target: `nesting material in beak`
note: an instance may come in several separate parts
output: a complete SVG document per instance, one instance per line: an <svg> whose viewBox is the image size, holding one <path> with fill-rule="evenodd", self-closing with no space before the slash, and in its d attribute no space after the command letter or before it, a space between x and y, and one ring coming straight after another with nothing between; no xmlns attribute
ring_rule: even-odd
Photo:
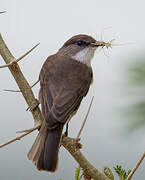
<svg viewBox="0 0 145 180"><path fill-rule="evenodd" d="M100 47L100 45L103 49L103 47L110 48L108 47L112 48L112 42L116 39L113 39L107 42L101 41L96 41L95 43L91 43L91 46L94 47Z"/></svg>

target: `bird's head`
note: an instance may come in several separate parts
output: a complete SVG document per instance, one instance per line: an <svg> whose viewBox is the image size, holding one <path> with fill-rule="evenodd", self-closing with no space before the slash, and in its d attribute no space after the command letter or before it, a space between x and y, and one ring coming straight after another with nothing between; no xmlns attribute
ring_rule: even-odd
<svg viewBox="0 0 145 180"><path fill-rule="evenodd" d="M96 48L100 46L95 39L90 36L82 34L80 34L75 36L74 36L64 43L64 45L60 48L59 53L60 54L65 55L63 56L68 56L68 57L81 62L89 66L90 66L90 62L94 55Z"/></svg>

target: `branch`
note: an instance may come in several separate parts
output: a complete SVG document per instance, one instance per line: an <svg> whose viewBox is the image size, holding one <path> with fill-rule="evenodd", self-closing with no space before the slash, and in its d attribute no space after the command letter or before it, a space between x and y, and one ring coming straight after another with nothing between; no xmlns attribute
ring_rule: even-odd
<svg viewBox="0 0 145 180"><path fill-rule="evenodd" d="M40 128L40 124L39 126L37 126L33 128L29 129L29 132L27 129L27 132L26 132L20 136L18 136L15 138L1 145L0 144L0 148L1 148L10 144L18 140L19 140L27 135L31 133L35 130Z"/></svg>
<svg viewBox="0 0 145 180"><path fill-rule="evenodd" d="M0 68L3 68L11 66L17 63L26 56L37 47L40 43L39 43L33 47L23 55L19 58L17 59L12 60L11 62L5 65L0 66Z"/></svg>
<svg viewBox="0 0 145 180"><path fill-rule="evenodd" d="M70 153L77 162L79 163L81 167L85 172L86 173L90 176L91 176L92 179L99 180L109 180L107 176L96 169L84 156L81 152L76 146L76 139L75 139L68 137L63 137L62 141L61 142L61 143Z"/></svg>
<svg viewBox="0 0 145 180"><path fill-rule="evenodd" d="M77 146L76 141L76 139L68 137L63 137L61 143L65 148L66 150L70 152L70 153L77 162L79 163L81 167L85 172L87 174L92 178L96 180L109 180L106 176L95 168L93 166L84 156L80 151ZM17 136L17 137L1 145L0 144L0 148L4 147L18 140L19 140L29 134L38 129L40 129L41 125L39 125L33 128L21 131L19 131L17 132L21 132L25 133L20 136Z"/></svg>
<svg viewBox="0 0 145 180"><path fill-rule="evenodd" d="M126 180L131 180L132 177L142 162L144 160L145 156L145 151L144 153L137 163L136 165L132 170Z"/></svg>
<svg viewBox="0 0 145 180"><path fill-rule="evenodd" d="M70 137L66 137L62 139L62 144L70 153L74 158L80 165L86 173L94 179L97 180L109 180L104 174L91 165L89 161L85 158L78 148L76 148L76 139L68 138ZM32 107L34 103L35 102L36 102L34 95L30 86L22 73L20 68L16 62L14 66L8 66L8 67L12 74L15 80L18 85L20 90L26 101L29 107ZM15 58L11 53L7 47L0 33L0 54L3 58L6 63L7 64L8 64L12 61L16 59ZM40 107L36 107L35 109L31 111L35 122L36 123L40 125L40 121L41 123L43 121L43 117L39 108ZM37 127L39 126L32 128L27 132L26 132L20 136L19 136L12 140L0 146L1 148L11 143L16 141L29 134L34 130L39 128Z"/></svg>
<svg viewBox="0 0 145 180"><path fill-rule="evenodd" d="M29 107L32 107L34 103L35 105L36 100L34 95L32 91L30 86L22 73L20 68L17 63L13 66L8 66L8 67L12 74L19 88ZM16 58L11 54L11 53L5 43L0 33L0 54L3 58L6 63L7 64L8 64ZM30 112L32 113L35 123L38 124L36 123L40 124L40 123L43 119L43 117L39 108L40 107L36 107L35 109ZM24 55L20 57L24 57ZM27 53L28 55L28 52Z"/></svg>
<svg viewBox="0 0 145 180"><path fill-rule="evenodd" d="M85 124L89 114L91 107L93 102L94 96L93 96L90 103L88 110L82 125L80 130L79 131L78 136L77 134L77 138L78 140L80 136Z"/></svg>
<svg viewBox="0 0 145 180"><path fill-rule="evenodd" d="M7 12L5 11L1 11L0 14Z"/></svg>
<svg viewBox="0 0 145 180"><path fill-rule="evenodd" d="M40 124L36 126L35 127L23 130L18 131L15 133L24 133L29 132L33 130L40 129L41 128L41 124Z"/></svg>
<svg viewBox="0 0 145 180"><path fill-rule="evenodd" d="M19 90L15 90L3 89L4 91L13 92L22 92ZM40 81L38 80L33 84L31 84L33 85L29 87L32 88Z"/></svg>

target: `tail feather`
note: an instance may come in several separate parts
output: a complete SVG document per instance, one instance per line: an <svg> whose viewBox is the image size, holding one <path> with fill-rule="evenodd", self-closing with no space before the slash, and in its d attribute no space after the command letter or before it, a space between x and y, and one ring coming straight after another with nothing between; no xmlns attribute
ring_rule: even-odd
<svg viewBox="0 0 145 180"><path fill-rule="evenodd" d="M41 170L53 172L56 170L57 166L58 158L58 154L60 143L62 132L63 126L62 124L58 124L58 125L55 129L51 130L48 130L46 125L44 122L37 137L28 154L28 159L33 161L36 166L38 170Z"/></svg>
<svg viewBox="0 0 145 180"><path fill-rule="evenodd" d="M53 130L50 131L50 130L47 131L47 135L45 141L44 147L42 151L41 152L37 165L37 168L40 170L44 170L48 171L53 172L57 169L58 155L60 143L61 137L63 127L64 126L60 125L58 127Z"/></svg>
<svg viewBox="0 0 145 180"><path fill-rule="evenodd" d="M37 164L38 159L44 146L45 138L47 133L47 129L45 123L43 123L39 132L38 136L36 137L35 141L32 146L27 155L28 159L33 161L35 165L36 164Z"/></svg>

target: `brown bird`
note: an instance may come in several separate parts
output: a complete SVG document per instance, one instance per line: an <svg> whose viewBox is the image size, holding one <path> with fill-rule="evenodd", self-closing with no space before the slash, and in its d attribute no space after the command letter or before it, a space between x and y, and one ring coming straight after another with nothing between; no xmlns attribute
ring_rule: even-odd
<svg viewBox="0 0 145 180"><path fill-rule="evenodd" d="M49 56L43 65L39 76L41 89L40 87L39 100L41 104L42 108L42 113L44 117L44 121L37 137L28 154L28 158L33 161L36 166L38 170L43 170L51 172L55 171L57 167L59 147L60 147L60 142L62 135L62 131L64 126L68 121L75 113L79 107L82 100L86 95L88 91L93 79L93 75L91 65L91 60L97 47L102 45L97 43L99 42L90 36L81 34L73 37L66 42L59 50L56 54Z"/></svg>

